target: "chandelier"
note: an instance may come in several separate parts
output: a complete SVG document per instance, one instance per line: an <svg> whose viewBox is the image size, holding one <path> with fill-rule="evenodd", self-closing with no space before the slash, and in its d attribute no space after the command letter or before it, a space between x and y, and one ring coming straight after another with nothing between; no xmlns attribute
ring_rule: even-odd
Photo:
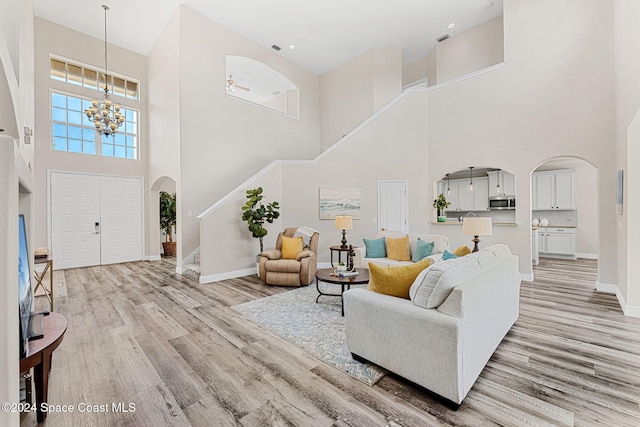
<svg viewBox="0 0 640 427"><path fill-rule="evenodd" d="M125 122L125 116L120 111L120 106L113 103L109 96L108 78L107 69L107 12L110 8L106 5L101 5L104 10L105 22L105 35L104 39L105 49L105 65L104 76L105 84L104 89L105 95L102 101L96 100L92 100L92 106L85 110L87 117L95 126L97 132L101 135L115 135L118 128Z"/></svg>

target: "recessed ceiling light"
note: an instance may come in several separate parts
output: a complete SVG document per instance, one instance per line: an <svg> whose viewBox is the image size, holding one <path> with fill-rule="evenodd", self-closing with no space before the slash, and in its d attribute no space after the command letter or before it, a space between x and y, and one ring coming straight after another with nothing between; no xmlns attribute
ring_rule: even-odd
<svg viewBox="0 0 640 427"><path fill-rule="evenodd" d="M293 44L290 44L289 47L290 50L293 50L297 47Z"/></svg>
<svg viewBox="0 0 640 427"><path fill-rule="evenodd" d="M456 25L456 24L452 22L453 23L448 24L448 29L453 29Z"/></svg>

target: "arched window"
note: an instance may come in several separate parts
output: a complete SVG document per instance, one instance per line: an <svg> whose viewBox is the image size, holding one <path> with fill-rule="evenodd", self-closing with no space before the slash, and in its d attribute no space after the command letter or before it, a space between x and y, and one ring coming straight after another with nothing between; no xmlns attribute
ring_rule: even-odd
<svg viewBox="0 0 640 427"><path fill-rule="evenodd" d="M294 118L299 118L299 88L279 72L264 63L251 58L231 55L226 55L226 95L244 100L281 113Z"/></svg>

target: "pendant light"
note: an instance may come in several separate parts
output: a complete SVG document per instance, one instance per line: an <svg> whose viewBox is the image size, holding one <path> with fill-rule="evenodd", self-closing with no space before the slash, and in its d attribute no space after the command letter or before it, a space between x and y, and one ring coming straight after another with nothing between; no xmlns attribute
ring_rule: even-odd
<svg viewBox="0 0 640 427"><path fill-rule="evenodd" d="M500 169L497 169L497 179L496 192L499 196L501 194L500 179Z"/></svg>
<svg viewBox="0 0 640 427"><path fill-rule="evenodd" d="M450 196L451 192L449 183L450 179L450 174L448 173L446 174L447 184L447 196Z"/></svg>
<svg viewBox="0 0 640 427"><path fill-rule="evenodd" d="M106 92L102 101L96 100L92 100L92 105L85 110L88 120L94 124L97 132L101 135L111 135L115 137L116 130L121 127L125 120L124 114L120 112L120 106L113 103L109 96L107 57L107 12L110 8L106 5L102 5L104 12L105 34L104 44L105 60L104 78L105 82L104 92Z"/></svg>
<svg viewBox="0 0 640 427"><path fill-rule="evenodd" d="M473 191L473 171L474 167L469 167L470 171L470 177L469 190L472 191Z"/></svg>

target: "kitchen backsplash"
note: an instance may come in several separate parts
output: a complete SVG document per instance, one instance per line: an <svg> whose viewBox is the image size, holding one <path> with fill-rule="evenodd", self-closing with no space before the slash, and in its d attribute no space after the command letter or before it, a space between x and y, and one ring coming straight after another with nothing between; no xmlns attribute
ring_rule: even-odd
<svg viewBox="0 0 640 427"><path fill-rule="evenodd" d="M506 223L515 223L515 210L485 210L483 211L475 211L475 214L479 217L491 217L493 222ZM457 221L459 217L463 218L467 216L468 212L464 211L462 212L447 212L447 221Z"/></svg>
<svg viewBox="0 0 640 427"><path fill-rule="evenodd" d="M532 210L532 220L536 217L539 221L545 216L549 221L549 225L552 226L566 227L567 226L577 226L577 210L564 210L560 211L552 210Z"/></svg>

